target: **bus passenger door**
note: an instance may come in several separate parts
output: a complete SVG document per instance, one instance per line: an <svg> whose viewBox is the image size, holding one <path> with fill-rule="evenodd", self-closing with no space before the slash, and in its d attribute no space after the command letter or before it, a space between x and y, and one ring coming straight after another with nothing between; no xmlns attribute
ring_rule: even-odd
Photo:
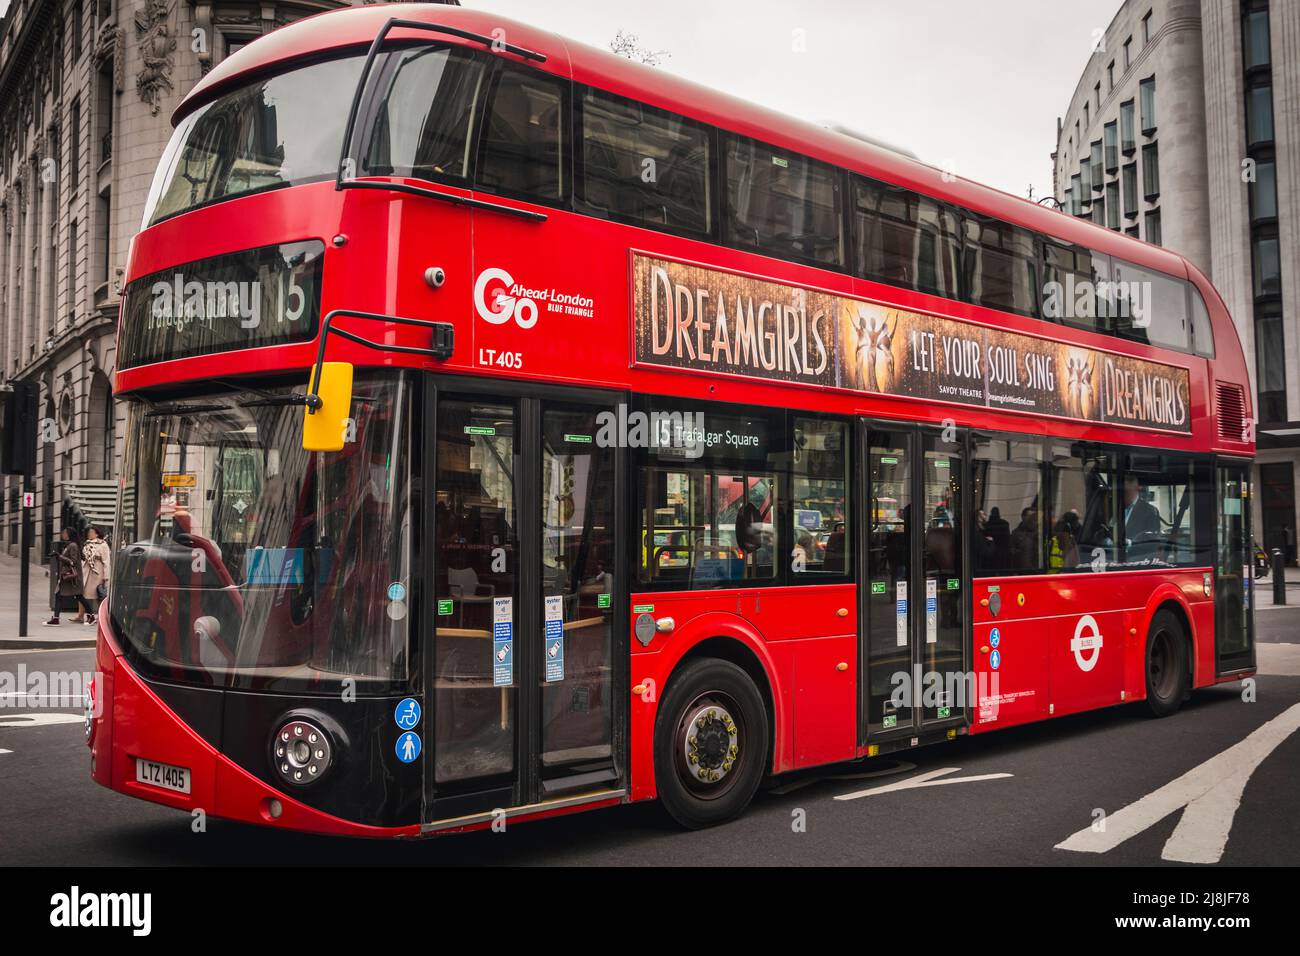
<svg viewBox="0 0 1300 956"><path fill-rule="evenodd" d="M1251 532L1249 466L1245 464L1219 461L1215 468L1217 502L1215 590L1215 650L1217 675L1252 668L1255 664L1253 616L1254 600L1252 583L1253 545Z"/></svg>
<svg viewBox="0 0 1300 956"><path fill-rule="evenodd" d="M499 382L439 393L429 417L436 422L430 521L433 631L424 638L427 729L425 824L429 829L480 822L499 810L616 797L622 782L621 725L624 714L626 639L614 623L626 620L620 498L624 482L619 450L598 442L598 415L608 407L589 399L571 402L511 396Z"/></svg>
<svg viewBox="0 0 1300 956"><path fill-rule="evenodd" d="M968 582L963 557L965 433L864 424L862 475L866 475L864 578L860 585L864 673L861 714L863 737L869 741L915 735L935 724L960 724L965 718L964 681Z"/></svg>

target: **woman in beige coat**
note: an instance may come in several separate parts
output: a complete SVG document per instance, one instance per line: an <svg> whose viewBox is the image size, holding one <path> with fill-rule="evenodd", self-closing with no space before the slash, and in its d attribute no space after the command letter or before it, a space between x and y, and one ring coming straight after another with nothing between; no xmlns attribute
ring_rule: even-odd
<svg viewBox="0 0 1300 956"><path fill-rule="evenodd" d="M108 545L99 534L98 529L92 526L87 533L87 539L82 548L83 574L83 587L81 597L81 603L84 610L84 623L94 624L96 620L96 612L99 602L106 596L109 573L110 551Z"/></svg>

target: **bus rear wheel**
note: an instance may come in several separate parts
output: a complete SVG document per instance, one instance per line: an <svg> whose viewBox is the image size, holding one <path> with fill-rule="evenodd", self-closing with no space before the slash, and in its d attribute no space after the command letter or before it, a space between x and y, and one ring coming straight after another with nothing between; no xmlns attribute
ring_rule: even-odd
<svg viewBox="0 0 1300 956"><path fill-rule="evenodd" d="M1146 681L1147 703L1152 713L1158 717L1169 716L1176 712L1190 691L1190 666L1187 636L1181 621L1172 611L1165 609L1157 612L1150 625L1146 649Z"/></svg>
<svg viewBox="0 0 1300 956"><path fill-rule="evenodd" d="M771 740L763 697L748 674L740 667L726 660L703 658L688 662L669 685L658 712L654 744L655 771L660 800L671 817L686 829L700 829L733 819L747 807L762 780Z"/></svg>

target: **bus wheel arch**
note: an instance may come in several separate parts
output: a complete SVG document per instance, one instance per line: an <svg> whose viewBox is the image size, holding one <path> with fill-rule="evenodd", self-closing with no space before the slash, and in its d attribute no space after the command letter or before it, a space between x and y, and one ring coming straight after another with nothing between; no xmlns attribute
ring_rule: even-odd
<svg viewBox="0 0 1300 956"><path fill-rule="evenodd" d="M766 668L754 650L733 637L713 636L699 641L677 660L667 678L655 718L652 747L656 791L665 810L682 826L693 830L727 821L742 813L773 766L776 732L772 690Z"/></svg>
<svg viewBox="0 0 1300 956"><path fill-rule="evenodd" d="M1153 715L1159 717L1169 716L1177 711L1190 694L1193 683L1195 649L1190 620L1185 608L1177 600L1164 600L1156 606L1149 618L1144 639L1143 671L1147 705Z"/></svg>

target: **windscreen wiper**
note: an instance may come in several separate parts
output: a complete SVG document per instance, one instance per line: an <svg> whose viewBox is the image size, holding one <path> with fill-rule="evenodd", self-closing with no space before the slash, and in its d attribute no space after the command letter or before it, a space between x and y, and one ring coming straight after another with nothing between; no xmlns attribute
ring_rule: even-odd
<svg viewBox="0 0 1300 956"><path fill-rule="evenodd" d="M223 404L217 404L173 403L175 404L155 405L143 414L145 418L196 414L206 412L227 410L230 406Z"/></svg>

